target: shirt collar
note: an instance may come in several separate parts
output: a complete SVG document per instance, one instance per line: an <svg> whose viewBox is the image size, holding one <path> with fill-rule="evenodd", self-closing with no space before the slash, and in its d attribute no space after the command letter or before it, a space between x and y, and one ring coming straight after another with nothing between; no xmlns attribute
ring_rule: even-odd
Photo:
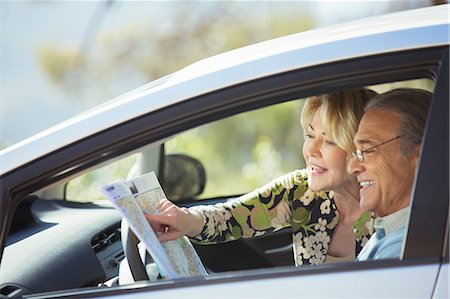
<svg viewBox="0 0 450 299"><path fill-rule="evenodd" d="M409 207L400 210L384 217L376 218L374 224L374 228L377 230L383 229L386 235L398 229L406 224L407 218L409 214Z"/></svg>

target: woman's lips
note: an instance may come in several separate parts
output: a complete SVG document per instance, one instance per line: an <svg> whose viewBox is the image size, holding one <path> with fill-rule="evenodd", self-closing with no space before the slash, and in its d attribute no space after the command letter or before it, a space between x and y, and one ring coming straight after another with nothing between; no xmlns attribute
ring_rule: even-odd
<svg viewBox="0 0 450 299"><path fill-rule="evenodd" d="M326 171L327 173L327 169L316 165L311 164L310 166L310 170L312 175L321 175L325 173Z"/></svg>

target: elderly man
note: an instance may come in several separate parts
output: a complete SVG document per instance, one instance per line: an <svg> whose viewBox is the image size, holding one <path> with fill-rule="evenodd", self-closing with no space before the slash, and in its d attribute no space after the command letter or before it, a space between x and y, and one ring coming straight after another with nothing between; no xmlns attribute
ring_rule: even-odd
<svg viewBox="0 0 450 299"><path fill-rule="evenodd" d="M406 227L413 184L419 157L423 133L431 100L431 93L422 90L406 89L396 89L377 96L368 103L354 139L356 149L348 166L348 171L357 177L360 187L360 205L363 210L374 212L376 217L374 225L376 232L370 239L358 256L357 260L392 258L399 258L400 256Z"/></svg>

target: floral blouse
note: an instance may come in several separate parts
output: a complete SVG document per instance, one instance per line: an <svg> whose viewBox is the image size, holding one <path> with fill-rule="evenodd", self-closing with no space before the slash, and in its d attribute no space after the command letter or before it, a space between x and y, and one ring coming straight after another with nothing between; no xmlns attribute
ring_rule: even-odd
<svg viewBox="0 0 450 299"><path fill-rule="evenodd" d="M307 187L307 171L303 169L289 173L254 191L228 202L209 206L198 206L190 208L199 212L205 223L201 233L193 238L194 242L202 244L222 243L242 238L248 238L279 230L286 227L292 227L294 255L295 262L297 266L305 264L320 264L324 262L333 232L339 220L339 214L335 205L332 192L314 192ZM359 220L353 226L356 242L355 251L357 255L373 233L373 217L367 213L363 213Z"/></svg>

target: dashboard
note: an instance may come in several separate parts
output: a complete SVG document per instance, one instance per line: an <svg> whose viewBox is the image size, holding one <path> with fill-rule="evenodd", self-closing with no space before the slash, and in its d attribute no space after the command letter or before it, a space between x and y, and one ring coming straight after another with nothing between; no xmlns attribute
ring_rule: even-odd
<svg viewBox="0 0 450 299"><path fill-rule="evenodd" d="M119 265L124 256L120 235L120 226L121 218L114 208L101 206L90 203L77 203L60 200L45 200L32 196L23 201L16 210L10 232L1 262L0 283L0 291L4 296L13 293L31 293L94 286L118 275Z"/></svg>

